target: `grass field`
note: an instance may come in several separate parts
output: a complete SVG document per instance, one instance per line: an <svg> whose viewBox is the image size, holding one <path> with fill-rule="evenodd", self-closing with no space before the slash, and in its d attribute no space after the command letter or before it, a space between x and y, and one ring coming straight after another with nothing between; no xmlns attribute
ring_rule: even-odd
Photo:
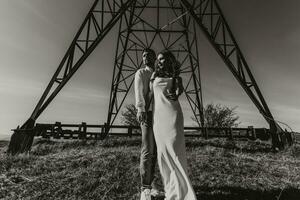
<svg viewBox="0 0 300 200"><path fill-rule="evenodd" d="M1 142L0 149L0 199L31 199L75 199L130 200L136 200L139 196L139 161L140 137L126 138L111 137L103 141L75 141L69 142L40 140L36 140L31 153L12 157L5 154L7 143ZM290 199L300 199L300 143L278 153L272 152L270 144L263 143L259 141L230 141L226 139L194 139L190 138L186 140L190 175L196 193L199 200L212 200L237 199L241 200ZM157 171L157 181L161 183L159 172Z"/></svg>

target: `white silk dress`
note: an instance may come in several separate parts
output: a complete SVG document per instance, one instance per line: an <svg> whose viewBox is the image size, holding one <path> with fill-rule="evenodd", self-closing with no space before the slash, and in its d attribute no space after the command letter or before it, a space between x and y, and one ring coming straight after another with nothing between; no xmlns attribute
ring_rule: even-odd
<svg viewBox="0 0 300 200"><path fill-rule="evenodd" d="M185 144L183 120L183 113L179 101L168 100L165 95L171 88L172 82L172 78L166 78L156 77L150 86L153 92L154 98L153 121L153 129L157 147L157 155L159 168L163 179L166 200L197 200L189 178L187 170L187 162Z"/></svg>

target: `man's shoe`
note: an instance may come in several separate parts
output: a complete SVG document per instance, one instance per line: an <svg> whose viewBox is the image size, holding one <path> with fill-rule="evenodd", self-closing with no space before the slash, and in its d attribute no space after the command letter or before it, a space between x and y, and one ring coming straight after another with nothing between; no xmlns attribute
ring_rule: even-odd
<svg viewBox="0 0 300 200"><path fill-rule="evenodd" d="M151 190L149 189L144 189L143 191L142 189L141 196L140 200L151 200Z"/></svg>

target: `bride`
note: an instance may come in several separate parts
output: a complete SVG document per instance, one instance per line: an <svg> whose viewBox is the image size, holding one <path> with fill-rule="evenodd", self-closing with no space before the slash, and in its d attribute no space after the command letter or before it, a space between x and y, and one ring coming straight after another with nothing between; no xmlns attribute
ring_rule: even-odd
<svg viewBox="0 0 300 200"><path fill-rule="evenodd" d="M184 132L183 119L183 115L181 107L178 100L178 96L183 92L182 80L179 76L180 71L178 62L172 52L166 50L159 53L157 58L158 60L158 64L156 69L151 78L150 87L154 97L153 122L153 129L157 147L157 155L159 168L163 179L166 200L196 200L195 192L192 187L191 182L188 176L187 167L187 160L186 156Z"/></svg>

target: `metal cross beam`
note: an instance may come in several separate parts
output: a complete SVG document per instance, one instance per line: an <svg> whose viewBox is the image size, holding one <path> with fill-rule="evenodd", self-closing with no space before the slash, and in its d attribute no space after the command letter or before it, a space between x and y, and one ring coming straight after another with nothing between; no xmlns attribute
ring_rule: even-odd
<svg viewBox="0 0 300 200"><path fill-rule="evenodd" d="M30 118L36 120L39 116L51 102L59 92L71 78L83 63L94 50L112 28L132 4L135 0L128 0L124 2L111 1L107 0L96 0L72 42L70 46L62 60L57 70L53 76L49 84L43 94L32 114ZM49 90L53 90L51 94Z"/></svg>

